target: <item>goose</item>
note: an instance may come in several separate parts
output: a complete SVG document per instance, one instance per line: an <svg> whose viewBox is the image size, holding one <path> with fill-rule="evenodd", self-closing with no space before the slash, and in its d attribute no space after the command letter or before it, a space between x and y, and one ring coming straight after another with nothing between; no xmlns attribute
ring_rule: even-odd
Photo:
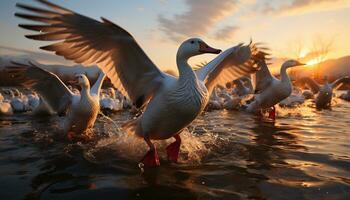
<svg viewBox="0 0 350 200"><path fill-rule="evenodd" d="M253 86L250 78L246 77L242 77L242 78L235 80L234 82L236 85L236 89L232 92L236 94L239 96L244 96L250 94L251 94L255 91L253 91Z"/></svg>
<svg viewBox="0 0 350 200"><path fill-rule="evenodd" d="M40 104L40 98L35 92L27 95L28 101L28 108L30 111L34 111Z"/></svg>
<svg viewBox="0 0 350 200"><path fill-rule="evenodd" d="M340 95L339 98L344 99L342 100L350 101L350 90L347 91L347 92Z"/></svg>
<svg viewBox="0 0 350 200"><path fill-rule="evenodd" d="M86 65L96 65L102 69L115 87L133 102L136 107L143 110L141 115L125 123L122 127L126 132L143 138L150 149L140 161L145 167L154 167L160 165L156 147L151 140L163 140L174 137L175 141L167 147L168 160L177 163L181 142L180 133L202 112L208 102L211 93L214 87L219 84L223 85L229 81L256 72L253 58L260 49L252 42L248 45L240 44L226 50L206 65L195 71L189 66L188 61L191 57L207 53L214 54L219 54L221 50L212 48L199 38L191 38L184 41L177 50L176 61L180 76L176 77L163 72L155 65L138 44L132 35L123 28L104 18L100 22L54 4L45 0L38 1L52 9L44 9L22 4L16 4L19 8L36 13L37 15L22 13L14 14L21 18L44 23L39 25L19 24L20 27L34 31L39 31L39 35L25 35L29 39L58 42L40 48L44 50L52 51L65 58Z"/></svg>
<svg viewBox="0 0 350 200"><path fill-rule="evenodd" d="M0 115L12 115L13 113L12 107L8 100L5 99L1 93L0 94Z"/></svg>
<svg viewBox="0 0 350 200"><path fill-rule="evenodd" d="M14 113L22 113L27 111L28 109L28 99L17 89L14 89L10 90L10 102L12 109Z"/></svg>
<svg viewBox="0 0 350 200"><path fill-rule="evenodd" d="M223 99L224 97L223 107L224 109L229 110L237 110L239 107L241 102L241 98L238 96L234 96L227 93L223 93L225 94L222 94Z"/></svg>
<svg viewBox="0 0 350 200"><path fill-rule="evenodd" d="M211 111L212 110L221 110L223 107L223 102L221 98L221 97L218 96L217 91L218 90L220 89L216 87L213 90L213 91L209 99L208 105L207 106L207 110Z"/></svg>
<svg viewBox="0 0 350 200"><path fill-rule="evenodd" d="M270 120L275 120L275 108L274 106L282 100L286 98L291 94L292 90L292 84L290 79L287 73L287 69L293 67L304 65L306 65L295 60L288 60L283 63L280 70L281 79L280 80L274 77L270 72L267 66L265 59L263 59L257 62L260 69L256 74L256 95L254 96L254 100L247 105L246 109L248 112L252 112L260 114L263 109L273 108L269 115Z"/></svg>
<svg viewBox="0 0 350 200"><path fill-rule="evenodd" d="M39 94L55 112L61 115L67 112L64 122L63 129L64 133L72 140L76 136L86 136L88 130L93 127L95 121L99 110L99 93L105 74L101 72L95 84L90 89L90 82L84 74L76 74L76 83L82 88L79 95L74 94L56 75L41 68L31 62L28 63L13 63L15 66L7 66L8 71L16 81L20 82L23 87L33 90Z"/></svg>
<svg viewBox="0 0 350 200"><path fill-rule="evenodd" d="M326 75L324 78L324 85L320 85L315 81L309 77L304 77L299 80L302 83L307 85L315 95L317 94L316 98L315 99L315 104L317 109L328 108L331 106L332 99L333 95L333 90L335 90L345 83L350 84L350 77L346 76L338 79L331 83L328 82L328 78Z"/></svg>
<svg viewBox="0 0 350 200"><path fill-rule="evenodd" d="M36 92L32 92L32 93L27 95L28 101L28 110L32 112L30 114L37 116L47 116L54 115L55 113L50 107Z"/></svg>
<svg viewBox="0 0 350 200"><path fill-rule="evenodd" d="M120 100L116 98L115 90L112 88L108 88L107 90L107 94L105 93L101 93L100 104L101 110L104 111L111 111L113 112L121 110L123 106L123 104Z"/></svg>

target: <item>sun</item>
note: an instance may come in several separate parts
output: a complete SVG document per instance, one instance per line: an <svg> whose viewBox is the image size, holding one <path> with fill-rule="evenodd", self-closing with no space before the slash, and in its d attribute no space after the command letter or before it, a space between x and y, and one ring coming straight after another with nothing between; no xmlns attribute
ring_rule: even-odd
<svg viewBox="0 0 350 200"><path fill-rule="evenodd" d="M309 52L309 50L305 48L301 50L299 54L299 59L302 58L304 58Z"/></svg>
<svg viewBox="0 0 350 200"><path fill-rule="evenodd" d="M311 65L315 65L321 62L320 61L320 60L316 58L315 58L313 59L312 59L306 62L306 65L313 66Z"/></svg>

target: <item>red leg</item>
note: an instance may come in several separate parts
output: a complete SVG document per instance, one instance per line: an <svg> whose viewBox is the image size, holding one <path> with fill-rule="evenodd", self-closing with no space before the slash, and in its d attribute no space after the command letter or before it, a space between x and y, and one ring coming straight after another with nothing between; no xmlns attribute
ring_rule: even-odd
<svg viewBox="0 0 350 200"><path fill-rule="evenodd" d="M272 110L269 111L269 115L268 118L274 121L275 121L276 117L276 113L275 106L274 107L273 105Z"/></svg>
<svg viewBox="0 0 350 200"><path fill-rule="evenodd" d="M168 160L173 162L177 163L179 155L179 150L181 143L181 139L179 135L180 134L178 134L173 137L177 140L176 141L172 143L166 148L167 152L167 154Z"/></svg>
<svg viewBox="0 0 350 200"><path fill-rule="evenodd" d="M146 153L144 157L142 158L141 163L143 163L145 167L155 167L160 165L159 158L157 153L156 148L153 143L152 143L148 137L145 137L144 139L150 148L150 150Z"/></svg>

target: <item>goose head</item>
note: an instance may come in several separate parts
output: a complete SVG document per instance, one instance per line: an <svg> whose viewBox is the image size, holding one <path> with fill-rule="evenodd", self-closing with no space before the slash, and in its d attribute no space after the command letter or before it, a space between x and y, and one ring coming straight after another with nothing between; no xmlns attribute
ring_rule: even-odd
<svg viewBox="0 0 350 200"><path fill-rule="evenodd" d="M75 76L77 84L83 89L86 89L90 87L90 84L88 79L86 75L82 74L78 74Z"/></svg>
<svg viewBox="0 0 350 200"><path fill-rule="evenodd" d="M112 88L108 88L107 91L108 95L112 98L115 99L116 97L115 90Z"/></svg>
<svg viewBox="0 0 350 200"><path fill-rule="evenodd" d="M287 68L299 66L305 65L307 65L296 60L288 60L284 62L282 66L282 67Z"/></svg>
<svg viewBox="0 0 350 200"><path fill-rule="evenodd" d="M198 38L190 38L182 43L179 48L177 53L177 57L185 60L189 59L189 58L194 56L203 54L208 53L214 54L218 54L222 51L220 49L216 49L211 47L208 45L202 40Z"/></svg>

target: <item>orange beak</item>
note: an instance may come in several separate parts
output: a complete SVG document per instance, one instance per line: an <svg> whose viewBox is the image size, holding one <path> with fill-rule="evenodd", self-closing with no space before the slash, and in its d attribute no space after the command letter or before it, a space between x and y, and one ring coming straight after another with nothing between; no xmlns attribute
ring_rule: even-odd
<svg viewBox="0 0 350 200"><path fill-rule="evenodd" d="M209 46L205 43L204 42L200 42L199 47L200 45L199 52L203 53L207 53L218 54L222 51L220 49L216 49Z"/></svg>

